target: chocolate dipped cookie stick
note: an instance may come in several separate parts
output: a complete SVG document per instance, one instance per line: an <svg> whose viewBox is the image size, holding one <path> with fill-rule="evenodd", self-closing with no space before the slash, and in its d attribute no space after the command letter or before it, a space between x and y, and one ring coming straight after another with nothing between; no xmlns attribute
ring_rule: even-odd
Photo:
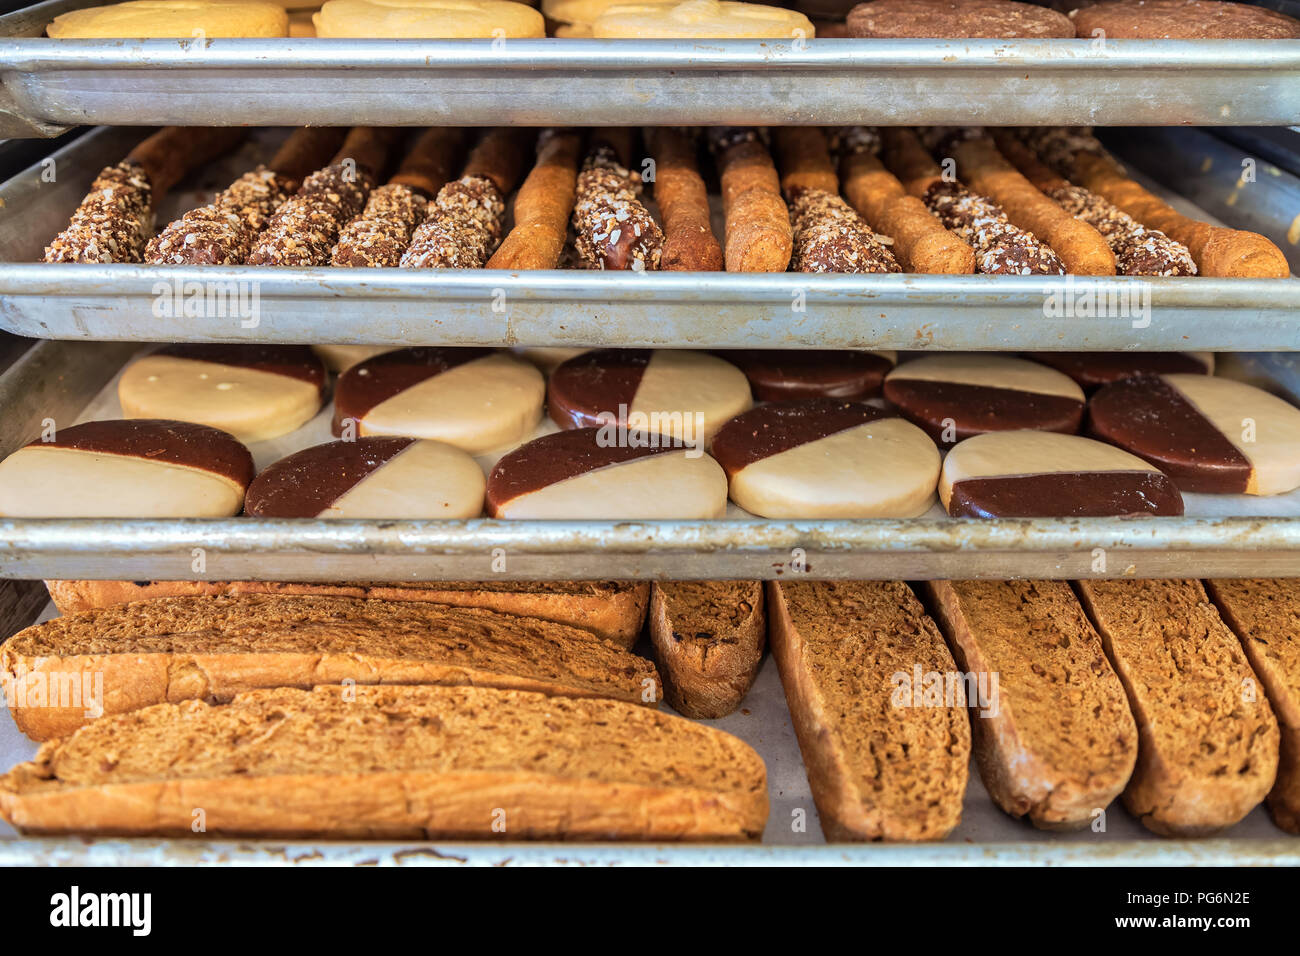
<svg viewBox="0 0 1300 956"><path fill-rule="evenodd" d="M640 200L641 182L639 174L629 168L633 138L631 129L602 130L593 136L577 182L576 201L572 218L575 235L575 249L581 264L590 269L652 271L660 268L664 238L663 232Z"/></svg>
<svg viewBox="0 0 1300 956"><path fill-rule="evenodd" d="M268 165L258 165L216 195L212 202L189 211L159 232L148 244L144 261L154 264L227 265L243 263L251 253L253 244L273 214L298 188L302 177L317 167L339 147L345 135L343 130L332 128L303 128L292 133Z"/></svg>
<svg viewBox="0 0 1300 956"><path fill-rule="evenodd" d="M244 131L233 128L202 128L166 127L144 140L121 162L101 170L67 226L45 250L44 262L132 263L142 261L153 224L154 208L163 195L191 170L234 147L243 137Z"/></svg>
<svg viewBox="0 0 1300 956"><path fill-rule="evenodd" d="M1056 171L1071 181L1101 196L1146 227L1160 231L1187 247L1202 276L1284 278L1290 276L1290 267L1283 252L1266 237L1252 232L1216 226L1184 216L1133 180L1088 130L1056 127L1026 134L1028 142Z"/></svg>
<svg viewBox="0 0 1300 956"><path fill-rule="evenodd" d="M783 272L788 267L793 249L793 233L788 210L781 196L780 181L770 154L754 128L724 128L713 131L711 142L720 176L725 218L724 254L726 270L736 272Z"/></svg>
<svg viewBox="0 0 1300 956"><path fill-rule="evenodd" d="M413 233L426 216L428 202L450 178L461 147L463 132L455 128L432 128L421 136L389 183L372 191L362 212L342 229L331 254L331 265L343 267L397 267L410 244Z"/></svg>
<svg viewBox="0 0 1300 956"><path fill-rule="evenodd" d="M328 264L332 248L342 227L361 211L377 176L381 174L395 143L395 131L356 126L348 135L339 151L329 165L308 175L295 195L280 206L256 241L248 260L250 265L317 266Z"/></svg>
<svg viewBox="0 0 1300 956"><path fill-rule="evenodd" d="M514 188L522 172L523 159L534 134L528 130L500 128L491 131L473 148L460 178L443 185L429 206L426 219L415 231L400 264L409 268L482 268L498 245L504 232L505 196Z"/></svg>
<svg viewBox="0 0 1300 956"><path fill-rule="evenodd" d="M517 270L555 269L559 265L566 241L569 219L575 203L578 164L581 150L581 137L577 131L564 129L545 130L539 140L536 163L518 191L513 208L514 226L487 264L487 268Z"/></svg>
<svg viewBox="0 0 1300 956"><path fill-rule="evenodd" d="M1117 274L1149 276L1192 276L1198 272L1195 263L1185 246L1161 232L1145 227L1104 198L1082 187L1071 184L1047 167L1024 142L1008 130L998 129L992 133L1000 152L1037 188L1072 215L1090 224L1100 232L1115 253Z"/></svg>
<svg viewBox="0 0 1300 956"><path fill-rule="evenodd" d="M857 126L840 129L832 142L840 157L839 171L842 192L849 203L875 231L890 236L894 240L891 251L906 271L914 273L949 274L969 274L975 271L975 254L969 244L945 228L930 212L918 197L908 195L900 180L886 169L878 157L881 146L879 134L869 127Z"/></svg>
<svg viewBox="0 0 1300 956"><path fill-rule="evenodd" d="M655 161L654 195L663 222L664 240L661 268L666 271L720 271L723 267L722 248L712 231L707 189L697 167L695 141L680 130L667 127L647 129L646 138Z"/></svg>

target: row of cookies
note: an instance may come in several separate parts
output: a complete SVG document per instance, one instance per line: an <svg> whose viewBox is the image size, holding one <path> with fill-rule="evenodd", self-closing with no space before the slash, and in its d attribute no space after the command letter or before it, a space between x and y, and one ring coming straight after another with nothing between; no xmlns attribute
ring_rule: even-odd
<svg viewBox="0 0 1300 956"><path fill-rule="evenodd" d="M851 9L844 23L826 22L816 25L801 13L775 6L722 0L542 0L544 17L529 5L508 0L327 0L311 18L312 31L293 32L285 4L271 0L131 0L63 13L49 24L47 34L52 38L243 37L306 36L404 38L530 38L543 36L647 39L678 38L1015 38L1300 39L1300 21L1267 8L1220 0L1146 0L1138 5L1120 0L1084 6L1065 15L1040 5L1003 0L868 0Z"/></svg>
<svg viewBox="0 0 1300 956"><path fill-rule="evenodd" d="M1300 591L1292 581L1211 581L1125 581L935 581L915 589L902 582L768 582L766 596L755 582L655 585L649 622L664 681L649 662L580 628L469 607L297 593L175 597L104 606L33 626L0 646L5 694L23 731L46 743L35 760L0 778L0 815L30 832L173 833L188 827L188 802L141 797L184 778L207 810L209 834L390 835L403 827L430 837L491 835L492 807L509 807L512 834L526 838L755 838L768 810L762 759L739 740L654 711L662 696L689 716L717 717L741 703L757 672L767 631L824 833L829 841L944 839L961 821L972 752L988 793L1003 812L1047 829L1105 831L1115 797L1150 830L1163 836L1202 836L1233 826L1264 800L1280 828L1300 834ZM213 753L203 774L170 741L185 728L220 731L229 714L260 724L305 706L334 729L372 706L389 716L351 727L342 748L290 720L275 734L284 750ZM359 772L330 754L367 753L365 802L328 788L279 786L283 780ZM449 795L468 779L477 784L440 815L384 780L418 772L420 793ZM104 681L89 703L52 690L54 676L77 688L93 672ZM553 794L519 786L522 771L569 799L568 813L547 816ZM254 814L221 792L230 776L244 803L274 794L274 812ZM508 714L528 715L519 741L494 736ZM131 750L136 739L173 755L157 764ZM582 766L587 790L572 791L558 768ZM606 767L584 761L616 744L619 757ZM108 740L127 741L112 760L96 760ZM422 720L395 727L393 711L414 711ZM295 750L306 738L324 741L317 754ZM673 759L669 780L652 759ZM457 711L484 716L466 724Z"/></svg>
<svg viewBox="0 0 1300 956"><path fill-rule="evenodd" d="M1300 488L1300 409L1254 386L1211 375L1212 356L1181 353L1098 357L1068 353L1049 359L1076 376L1025 358L944 353L893 364L889 353L591 349L564 360L545 377L532 363L508 352L483 348L409 348L382 352L348 367L334 384L332 430L339 440L298 450L255 474L246 445L290 434L320 413L328 393L326 364L306 346L164 346L128 366L117 384L124 420L89 422L44 435L0 464L0 513L18 516L202 516L444 518L627 519L723 517L729 500L751 514L771 518L913 517L929 511L936 491L952 516L1023 517L1182 514L1182 491L1274 495ZM558 430L535 437L545 411Z"/></svg>
<svg viewBox="0 0 1300 956"><path fill-rule="evenodd" d="M566 267L605 270L943 274L1288 277L1285 255L1264 235L1212 225L1185 216L1136 183L1087 129L874 128L857 126L824 131L814 127L708 129L702 133L669 128L576 130L493 129L475 138L455 128L432 128L410 141L395 129L297 130L271 158L153 234L153 209L174 182L240 142L238 131L166 129L145 140L121 162L102 170L65 230L46 249L47 262L143 262L160 265L326 266L533 270ZM721 231L715 235L709 189L715 175L722 208ZM654 215L640 171L653 170ZM507 199L513 192L513 228L507 229Z"/></svg>

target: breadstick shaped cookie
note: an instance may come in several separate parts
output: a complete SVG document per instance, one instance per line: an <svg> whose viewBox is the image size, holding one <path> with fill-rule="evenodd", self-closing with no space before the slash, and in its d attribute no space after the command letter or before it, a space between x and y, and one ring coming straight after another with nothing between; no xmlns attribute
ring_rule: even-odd
<svg viewBox="0 0 1300 956"><path fill-rule="evenodd" d="M578 165L582 139L576 131L558 129L544 132L539 141L536 163L518 191L514 206L514 226L487 264L487 268L517 270L556 269L559 264L567 236L568 222L575 203Z"/></svg>
<svg viewBox="0 0 1300 956"><path fill-rule="evenodd" d="M661 265L664 271L720 271L723 267L722 248L711 229L709 202L706 186L698 170L694 139L677 129L661 127L647 130L646 137L655 161L654 197L658 205L665 235Z"/></svg>
<svg viewBox="0 0 1300 956"><path fill-rule="evenodd" d="M793 233L788 210L781 196L780 182L770 154L754 129L740 128L714 131L712 142L720 177L725 218L724 257L727 271L750 272L784 272L789 265L793 247Z"/></svg>
<svg viewBox="0 0 1300 956"><path fill-rule="evenodd" d="M572 219L576 235L575 246L578 256L586 268L605 270L653 271L660 268L664 238L662 232L640 199L641 177L629 168L632 136L630 130L608 130L592 143L577 180L576 199Z"/></svg>

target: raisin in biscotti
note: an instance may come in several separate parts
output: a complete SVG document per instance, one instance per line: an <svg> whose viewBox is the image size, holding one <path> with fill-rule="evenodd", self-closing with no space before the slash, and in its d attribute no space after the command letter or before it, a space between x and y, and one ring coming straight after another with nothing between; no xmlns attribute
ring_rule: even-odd
<svg viewBox="0 0 1300 956"><path fill-rule="evenodd" d="M946 678L955 674L955 663L940 634L907 585L901 582L768 582L770 637L824 834L829 841L909 841L942 839L959 824L967 779L971 742L963 686ZM924 694L938 680L950 690L932 701Z"/></svg>
<svg viewBox="0 0 1300 956"><path fill-rule="evenodd" d="M1300 834L1300 579L1275 579L1271 580L1218 580L1205 582L1210 597L1214 600L1228 625L1236 632L1252 667L1262 684L1280 725L1281 738L1280 757L1276 781L1267 799L1274 821L1288 832Z"/></svg>
<svg viewBox="0 0 1300 956"><path fill-rule="evenodd" d="M1198 580L1098 580L1077 582L1078 593L1123 684L1139 728L1138 764L1122 797L1127 808L1152 831L1165 836L1204 836L1236 823L1260 803L1273 785L1279 757L1278 724L1236 637L1223 622Z"/></svg>
<svg viewBox="0 0 1300 956"><path fill-rule="evenodd" d="M685 717L715 719L733 712L751 687L759 669L766 640L766 621L762 582L690 581L682 582L656 582L651 589L649 631L663 679L666 702Z"/></svg>
<svg viewBox="0 0 1300 956"><path fill-rule="evenodd" d="M52 600L61 613L67 614L124 602L194 595L250 594L313 595L400 601L424 601L455 606L476 607L578 627L630 649L641 632L649 597L649 583L635 582L409 582L382 584L349 583L149 581L50 580L46 582Z"/></svg>
<svg viewBox="0 0 1300 956"><path fill-rule="evenodd" d="M0 778L0 816L25 833L190 836L201 809L206 835L290 838L743 840L760 835L768 813L765 764L749 746L729 735L669 714L617 701L555 697L495 688L422 686L330 686L308 691L285 688L253 691L216 706L197 701L158 705L94 722L63 739L44 744L35 757Z"/></svg>
<svg viewBox="0 0 1300 956"><path fill-rule="evenodd" d="M122 713L161 702L194 699L225 701L246 690L269 687L309 687L332 683L467 684L518 689L569 696L605 697L655 705L661 696L655 671L650 662L574 627L471 608L459 608L421 602L391 602L329 597L250 595L237 597L181 597L117 605L58 618L25 629L0 646L0 671L18 728L36 741L64 735L102 713Z"/></svg>
<svg viewBox="0 0 1300 956"><path fill-rule="evenodd" d="M989 699L969 702L976 754L985 786L997 804L1011 816L1027 816L1035 826L1047 829L1072 829L1086 826L1124 790L1137 758L1137 731L1123 688L1068 583L1055 581L936 581L927 585L936 619L948 639L959 668L976 677Z"/></svg>

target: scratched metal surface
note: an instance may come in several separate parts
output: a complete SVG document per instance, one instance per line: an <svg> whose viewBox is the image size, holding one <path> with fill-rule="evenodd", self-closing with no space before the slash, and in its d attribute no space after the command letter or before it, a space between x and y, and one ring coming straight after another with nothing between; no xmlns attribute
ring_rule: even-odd
<svg viewBox="0 0 1300 956"><path fill-rule="evenodd" d="M63 227L99 168L121 158L142 135L139 129L101 128L0 185L0 221L22 226L0 230L0 328L31 337L109 341L204 341L414 345L861 348L907 349L1300 350L1300 280L900 275L834 275L551 271L516 273L481 270L198 268L37 263L45 244ZM212 193L269 155L285 131L264 129L238 150L211 164L163 200L158 218L162 224L209 199ZM1271 202L1260 188L1239 190L1236 212L1276 218L1279 235L1299 211ZM237 291L224 308L158 308L180 302L195 289ZM1155 188L1189 214L1210 218L1160 187Z"/></svg>
<svg viewBox="0 0 1300 956"><path fill-rule="evenodd" d="M709 41L511 40L502 45L490 41L270 39L130 40L49 40L39 36L55 13L88 4L86 0L54 0L0 19L0 34L12 37L0 49L0 135L48 135L65 125L85 123L211 125L350 124L358 115L383 125L573 125L883 124L1286 125L1300 120L1300 41L905 40Z"/></svg>

